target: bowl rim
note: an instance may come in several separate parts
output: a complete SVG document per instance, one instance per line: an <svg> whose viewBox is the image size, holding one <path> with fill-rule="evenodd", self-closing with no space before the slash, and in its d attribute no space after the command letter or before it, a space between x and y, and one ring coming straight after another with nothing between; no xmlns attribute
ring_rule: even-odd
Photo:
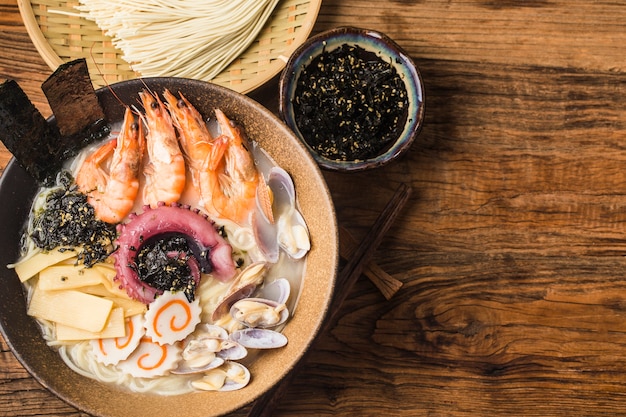
<svg viewBox="0 0 626 417"><path fill-rule="evenodd" d="M314 196L331 211L323 214L324 222L315 225L315 232L326 236L329 240L322 243L327 248L309 252L314 258L308 258L300 297L320 292L319 284L314 280L324 274L327 285L322 290L326 295L323 303L317 306L311 317L305 317L308 310L299 300L297 311L283 331L291 337L284 351L266 352L267 362L258 366L264 369L270 367L269 362L283 357L287 363L275 375L265 376L251 382L251 388L246 394L243 390L216 394L232 404L208 408L211 396L217 393L194 393L171 397L123 391L128 402L111 410L108 394L119 394L121 389L85 377L73 371L58 358L58 353L47 347L36 322L26 314L25 297L16 297L9 303L4 303L0 315L0 332L14 355L26 370L46 389L67 403L80 410L96 416L143 416L151 410L137 409L137 404L147 404L155 413L164 412L160 407L170 398L178 398L177 407L204 404L196 413L185 413L193 417L227 414L241 408L255 400L267 392L293 369L311 347L318 335L328 315L334 292L339 261L337 219L332 199L326 183L318 166L300 142L278 117L253 99L225 87L201 81L174 77L155 77L122 81L96 90L101 103L118 103L116 94L123 86L150 87L176 85L180 82L207 89L209 95L217 94L226 98L234 98L226 107L244 103L249 106L253 113L262 116L259 123L266 119L283 134L292 136L296 152L301 154L306 172L292 173L297 190L305 191L310 199L309 194L322 192L324 196ZM5 191L19 186L17 195L31 195L31 200L22 203L16 208L3 205L0 209L0 214L17 217L25 210L29 211L34 191L34 181L12 157L0 179L0 190ZM6 269L0 276L0 281L8 281L20 289L14 292L24 293L23 286L13 271ZM35 343L38 355L42 352L44 357L38 364L33 362L34 352L25 352L23 347L30 343ZM330 253L330 258L325 260L321 266L326 267L323 273L313 270L310 262ZM10 316L17 314L27 319L26 326L11 326ZM311 329L306 335L295 332L293 326L304 323ZM7 264L15 261L15 253L5 253L0 256ZM304 174L314 176L314 185L303 182ZM94 389L101 390L101 398L93 398L89 395ZM12 251L18 252L17 244L7 244ZM304 213L307 221L318 222ZM47 359L52 359L53 363L40 363ZM64 376L70 376L68 380L64 381ZM11 185L16 179L19 184ZM0 294L0 299L4 300L5 296ZM321 295L314 295L318 301ZM323 246L318 240L317 247Z"/></svg>
<svg viewBox="0 0 626 417"><path fill-rule="evenodd" d="M360 171L383 166L397 159L409 149L421 130L424 123L425 113L425 98L423 78L419 69L415 62L411 57L399 44L384 33L376 30L351 26L340 26L319 33L311 37L297 48L289 58L279 78L279 113L282 119L294 132L296 136L305 146L319 165L324 169L338 171ZM301 134L294 119L292 102L292 98L299 75L304 67L301 63L310 63L316 53L325 50L330 41L336 40L338 44L358 42L359 38L365 39L377 45L386 52L393 54L394 59L409 75L403 77L409 96L417 98L417 102L410 100L409 107L414 109L401 134L393 145L384 152L372 158L355 161L340 161L327 158L314 151Z"/></svg>

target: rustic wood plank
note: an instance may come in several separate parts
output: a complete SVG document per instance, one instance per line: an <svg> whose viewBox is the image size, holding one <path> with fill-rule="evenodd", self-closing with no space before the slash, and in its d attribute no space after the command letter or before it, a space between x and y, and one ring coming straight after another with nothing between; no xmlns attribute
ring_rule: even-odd
<svg viewBox="0 0 626 417"><path fill-rule="evenodd" d="M624 103L626 88L626 9L618 1L490 1L324 0L314 33L340 25L355 25L380 30L394 38L417 61L425 80L427 108L424 129L408 155L398 162L373 172L346 175L324 172L336 204L339 222L361 239L399 182L408 182L414 191L406 210L383 241L373 261L404 284L389 301L366 278L358 281L341 311L338 324L318 340L277 411L276 416L413 416L417 415L476 416L524 415L528 416L623 415L626 408L626 303L624 226L626 222L626 113ZM20 22L15 0L0 0L0 79L15 77L43 113L50 114L39 86L51 72L38 55ZM84 416L48 392L29 376L0 340L0 415ZM275 80L258 96L275 110ZM1 150L0 166L4 166L10 155ZM247 409L233 415L244 416Z"/></svg>

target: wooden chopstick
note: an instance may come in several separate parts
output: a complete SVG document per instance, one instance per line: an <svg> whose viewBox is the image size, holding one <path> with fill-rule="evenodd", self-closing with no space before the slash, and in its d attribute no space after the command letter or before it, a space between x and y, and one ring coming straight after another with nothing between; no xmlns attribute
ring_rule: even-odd
<svg viewBox="0 0 626 417"><path fill-rule="evenodd" d="M364 266L363 273L379 290L386 299L389 301L402 286L404 284L389 274L373 261ZM346 228L339 226L339 248L341 257L345 260L350 259L356 250L358 243Z"/></svg>
<svg viewBox="0 0 626 417"><path fill-rule="evenodd" d="M334 326L337 314L355 282L361 274L366 264L369 264L376 249L410 197L411 191L410 187L403 183L398 188L377 219L356 249L353 255L341 271L338 276L333 299L330 305L328 316L320 331L325 332ZM273 388L254 402L247 417L271 417L278 404L305 360L306 353L285 377Z"/></svg>

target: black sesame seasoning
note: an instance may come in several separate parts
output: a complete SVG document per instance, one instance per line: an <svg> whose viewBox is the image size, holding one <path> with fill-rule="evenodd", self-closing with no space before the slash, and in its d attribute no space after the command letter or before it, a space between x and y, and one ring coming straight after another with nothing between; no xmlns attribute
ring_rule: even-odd
<svg viewBox="0 0 626 417"><path fill-rule="evenodd" d="M96 219L94 208L87 202L87 197L77 189L72 177L68 172L62 170L57 179L57 187L49 193L42 208L35 213L29 237L36 246L47 251L55 249L62 251L71 250L78 250L78 260L88 267L106 259L114 249L113 242L116 236L116 226Z"/></svg>
<svg viewBox="0 0 626 417"><path fill-rule="evenodd" d="M377 156L390 146L401 132L408 115L408 102L406 86L393 66L375 54L355 45L342 44L338 49L321 52L301 73L297 82L293 104L296 123L301 133L311 148L324 157L334 160L363 160Z"/></svg>
<svg viewBox="0 0 626 417"><path fill-rule="evenodd" d="M139 279L152 287L164 291L182 291L190 303L194 301L196 285L189 263L193 255L185 236L177 234L163 234L153 240L145 242L139 250L136 259L136 263L128 265L136 270Z"/></svg>

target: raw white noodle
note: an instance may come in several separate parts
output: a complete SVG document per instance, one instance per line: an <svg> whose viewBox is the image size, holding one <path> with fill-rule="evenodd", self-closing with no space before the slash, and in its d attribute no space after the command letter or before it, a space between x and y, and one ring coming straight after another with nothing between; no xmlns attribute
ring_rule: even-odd
<svg viewBox="0 0 626 417"><path fill-rule="evenodd" d="M269 18L279 0L202 0L198 1L178 0L165 1L155 0L80 0L80 5L76 7L83 17L93 21L112 39L115 46L123 52L122 58L128 62L132 68L143 76L177 76L209 81L215 77L245 50L255 39Z"/></svg>

